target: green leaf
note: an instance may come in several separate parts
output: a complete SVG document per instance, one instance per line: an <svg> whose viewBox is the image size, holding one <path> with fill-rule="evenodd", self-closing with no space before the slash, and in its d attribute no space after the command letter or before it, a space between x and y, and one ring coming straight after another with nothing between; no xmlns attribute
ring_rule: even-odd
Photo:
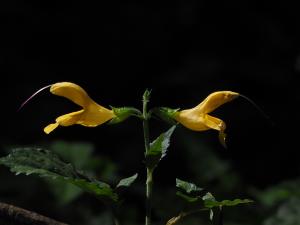
<svg viewBox="0 0 300 225"><path fill-rule="evenodd" d="M103 198L108 199L114 201L118 201L118 196L113 191L108 184L90 178L77 171L71 164L63 162L59 157L50 151L37 148L19 148L13 150L8 156L0 158L0 164L4 165L10 168L11 172L18 174L24 174L28 175L32 174L36 174L41 177L50 178L60 180L77 186L86 191L95 195L99 198Z"/></svg>
<svg viewBox="0 0 300 225"><path fill-rule="evenodd" d="M146 154L146 163L148 168L154 169L162 158L166 156L167 150L169 146L171 136L173 133L176 127L177 126L172 126L169 130L163 133L156 139L150 144L150 148L148 152Z"/></svg>
<svg viewBox="0 0 300 225"><path fill-rule="evenodd" d="M300 184L300 180L299 178L297 179L284 181L276 185L274 185L262 191L256 190L252 190L252 194L254 194L257 199L263 204L268 207L274 207L287 200L293 197L297 197L300 198L300 190L299 188Z"/></svg>
<svg viewBox="0 0 300 225"><path fill-rule="evenodd" d="M292 197L281 203L276 210L276 211L269 215L269 219L268 217L263 223L263 225L296 225L300 224L300 216L299 218L300 212L300 198L298 197Z"/></svg>
<svg viewBox="0 0 300 225"><path fill-rule="evenodd" d="M116 188L124 187L128 187L132 185L131 184L135 181L138 176L137 172L136 174L133 175L133 176L126 178L125 178L121 180L120 181L117 185Z"/></svg>
<svg viewBox="0 0 300 225"><path fill-rule="evenodd" d="M235 206L241 204L252 203L253 201L249 199L236 199L232 200L225 200L221 201L211 200L204 200L204 204L206 208L222 207L225 206Z"/></svg>
<svg viewBox="0 0 300 225"><path fill-rule="evenodd" d="M181 180L177 178L176 179L176 187L183 191L177 191L176 195L191 203L198 202L196 201L202 200L201 195L199 195L199 192L203 191L203 188L201 188L194 184L186 181ZM181 192L184 191L185 193Z"/></svg>
<svg viewBox="0 0 300 225"><path fill-rule="evenodd" d="M176 187L177 187L185 191L185 192L189 194L193 192L199 192L203 190L203 188L197 187L195 184L184 181L177 178L176 179Z"/></svg>
<svg viewBox="0 0 300 225"><path fill-rule="evenodd" d="M188 202L192 203L197 201L201 199L199 196L194 196L196 197L190 196L188 195L181 192L182 191L178 191L177 190L176 195L182 198Z"/></svg>
<svg viewBox="0 0 300 225"><path fill-rule="evenodd" d="M209 192L207 192L202 198L202 200L207 201L205 200L216 201L213 195Z"/></svg>

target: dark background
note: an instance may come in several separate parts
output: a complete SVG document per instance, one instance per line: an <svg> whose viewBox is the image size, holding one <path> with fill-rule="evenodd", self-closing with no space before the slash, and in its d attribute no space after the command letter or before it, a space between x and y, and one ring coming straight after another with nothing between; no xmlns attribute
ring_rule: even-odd
<svg viewBox="0 0 300 225"><path fill-rule="evenodd" d="M272 10L249 10L246 4L234 3L218 8L203 1L175 1L171 3L137 2L81 2L53 1L49 2L31 1L9 1L0 5L1 15L0 72L1 118L1 147L13 145L36 145L58 139L73 141L82 141L94 143L97 149L96 154L104 154L120 166L119 173L125 177L136 171L143 173L143 157L142 126L136 119L132 118L119 125L110 126L106 125L91 129L78 126L59 128L49 135L44 134L42 129L60 115L79 108L67 100L51 95L47 90L29 102L19 113L17 110L21 103L39 88L60 81L71 81L83 87L95 101L104 106L133 106L141 109L141 97L146 87L152 89L151 106L168 106L172 108L190 108L201 102L210 93L217 90L230 90L238 92L251 98L270 118L271 122L246 100L240 98L220 108L212 114L221 118L227 123L228 149L224 150L217 140L217 133L213 131L198 133L187 131L181 126L176 132L169 158L164 161L157 179L164 186L173 185L175 177L196 179L192 174L188 174L187 163L182 156L186 153L181 147L187 134L199 140L199 152L201 143L206 143L218 156L231 162L233 169L239 173L243 180L242 184L263 188L278 183L283 180L295 178L299 175L298 131L299 123L298 110L299 96L298 92L300 63L299 53L300 27L300 13L292 11L293 5L278 6ZM169 127L162 122L154 119L151 129L152 138Z"/></svg>

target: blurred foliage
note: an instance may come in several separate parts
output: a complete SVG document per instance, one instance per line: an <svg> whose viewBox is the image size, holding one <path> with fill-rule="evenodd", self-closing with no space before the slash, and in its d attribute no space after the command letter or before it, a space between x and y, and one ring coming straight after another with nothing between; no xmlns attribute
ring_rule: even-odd
<svg viewBox="0 0 300 225"><path fill-rule="evenodd" d="M299 190L300 183L300 179L297 179L293 180L285 181L277 185L272 186L263 191L253 190L252 191L264 206L269 207L275 206L283 202L288 199L295 197L296 197L300 198L300 188Z"/></svg>
<svg viewBox="0 0 300 225"><path fill-rule="evenodd" d="M271 216L266 220L264 221L263 225L300 225L300 198L294 198L292 197L280 205L275 214Z"/></svg>
<svg viewBox="0 0 300 225"><path fill-rule="evenodd" d="M60 140L61 141L55 141L49 144L49 148L56 153L66 161L72 163L75 167L86 171L89 175L96 176L97 171L101 171L101 179L108 181L114 181L116 178L116 165L112 162L106 158L93 155L95 149L93 144L85 142L68 142ZM69 203L80 196L83 192L81 189L71 184L57 180L52 180L48 179L50 180L46 180L50 188L49 189L53 194L56 200L59 205L65 205Z"/></svg>
<svg viewBox="0 0 300 225"><path fill-rule="evenodd" d="M183 130L179 130L181 131L180 135L185 141L180 143L182 151L186 151L186 156L188 169L193 175L197 179L195 183L207 184L214 183L217 187L221 186L222 189L217 188L224 192L231 191L238 187L240 182L240 178L237 172L233 170L232 165L230 161L223 158L217 154L216 147L212 144L205 141L198 135L193 134ZM220 151L228 151L221 147Z"/></svg>
<svg viewBox="0 0 300 225"><path fill-rule="evenodd" d="M234 168L231 162L224 157L229 150L220 151L214 150L215 146L188 132L178 129L175 134L174 142L181 151L174 152L171 147L166 160L173 157L180 159L181 165L186 167L179 168L175 165L169 166L169 171L173 171L169 176L174 177L173 185L161 185L159 176L163 176L166 168L163 162L156 172L157 178L154 192L153 225L164 224L175 215L179 214L182 210L191 209L189 203L177 197L175 178L177 176L199 183L203 184L203 188L210 190L221 199L229 199L236 196L240 198L255 198L255 204L237 209L224 209L224 219L226 225L251 225L255 224L272 225L278 224L283 225L300 225L299 218L300 199L299 186L299 179L291 180L282 182L277 185L273 185L262 190L255 188L248 188L251 184L245 185L245 181ZM0 197L2 201L15 203L20 206L35 209L39 212L76 225L94 225L98 224L109 225L113 224L111 217L111 212L73 185L55 180L41 180L34 177L14 176L4 170L0 170L0 179L6 181L6 185L0 185ZM77 142L55 141L44 146L61 156L64 161L70 162L80 169L86 170L89 174L107 182L117 185L120 178L119 172L121 167L109 159L96 152L94 147L91 143ZM119 213L123 225L137 225L142 223L144 211L143 199L144 193L144 184L143 179L138 179L136 183L131 187L125 197L125 201ZM178 223L183 225L210 225L209 212L205 211L188 216ZM192 184L180 183L189 190L201 190ZM124 185L130 184L135 175L121 181ZM178 139L183 139L183 142L176 143ZM182 168L186 173L180 174Z"/></svg>

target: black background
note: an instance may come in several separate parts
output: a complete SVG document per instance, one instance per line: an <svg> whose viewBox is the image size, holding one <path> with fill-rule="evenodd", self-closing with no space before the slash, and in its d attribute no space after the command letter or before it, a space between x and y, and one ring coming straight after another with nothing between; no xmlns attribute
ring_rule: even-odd
<svg viewBox="0 0 300 225"><path fill-rule="evenodd" d="M173 1L172 3L99 1L92 2L72 1L9 1L1 2L1 38L0 47L1 145L33 145L57 139L88 141L95 143L101 153L111 156L113 160L123 166L121 173L127 174L142 169L143 152L142 129L141 125L134 117L117 126L101 126L91 129L78 126L59 128L48 136L41 130L59 115L78 109L75 105L67 100L52 95L47 91L34 98L19 113L17 110L21 103L39 88L60 81L71 81L83 87L95 101L104 106L133 106L141 109L141 97L146 87L152 89L151 105L185 108L193 107L201 101L210 93L217 90L232 90L248 96L271 118L273 124L262 116L250 103L241 98L223 106L214 113L227 123L228 143L228 150L223 150L217 141L217 132L210 131L196 134L200 139L208 139L222 157L232 160L235 168L252 185L263 187L298 175L298 140L299 120L298 111L299 95L298 91L300 63L299 53L300 27L299 13L292 11L293 5L279 6L271 10L250 10L247 4L235 3L216 8L215 4L202 1ZM175 164L179 159L175 145L183 141L177 136L172 154L165 167ZM153 120L152 137L165 130L168 126L161 126L162 122ZM130 164L122 160L130 154ZM162 182L174 182L170 180L161 178ZM174 168L175 172L185 173Z"/></svg>

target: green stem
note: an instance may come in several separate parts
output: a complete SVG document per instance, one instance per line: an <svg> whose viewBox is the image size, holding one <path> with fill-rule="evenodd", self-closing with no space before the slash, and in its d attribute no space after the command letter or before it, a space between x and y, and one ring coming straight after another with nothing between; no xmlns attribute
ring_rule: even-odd
<svg viewBox="0 0 300 225"><path fill-rule="evenodd" d="M149 101L150 96L150 92L147 90L146 90L143 96L143 128L144 136L145 150L145 154L146 156L149 151L150 147L149 132L149 126L148 122L149 118L148 119L149 115L147 111L147 105ZM147 168L147 172L146 189L146 210L145 225L151 225L151 211L152 205L151 201L152 197L152 189L153 185L152 172L153 172L151 169Z"/></svg>
<svg viewBox="0 0 300 225"><path fill-rule="evenodd" d="M151 219L152 201L152 193L153 183L152 176L152 172L151 170L147 168L147 173L146 190L146 212L145 225L151 225Z"/></svg>
<svg viewBox="0 0 300 225"><path fill-rule="evenodd" d="M114 219L114 225L120 225L120 223L118 219L119 218L114 217L113 221Z"/></svg>
<svg viewBox="0 0 300 225"><path fill-rule="evenodd" d="M113 219L114 225L120 225L120 222L118 216L118 210L117 209L113 207L112 209Z"/></svg>

